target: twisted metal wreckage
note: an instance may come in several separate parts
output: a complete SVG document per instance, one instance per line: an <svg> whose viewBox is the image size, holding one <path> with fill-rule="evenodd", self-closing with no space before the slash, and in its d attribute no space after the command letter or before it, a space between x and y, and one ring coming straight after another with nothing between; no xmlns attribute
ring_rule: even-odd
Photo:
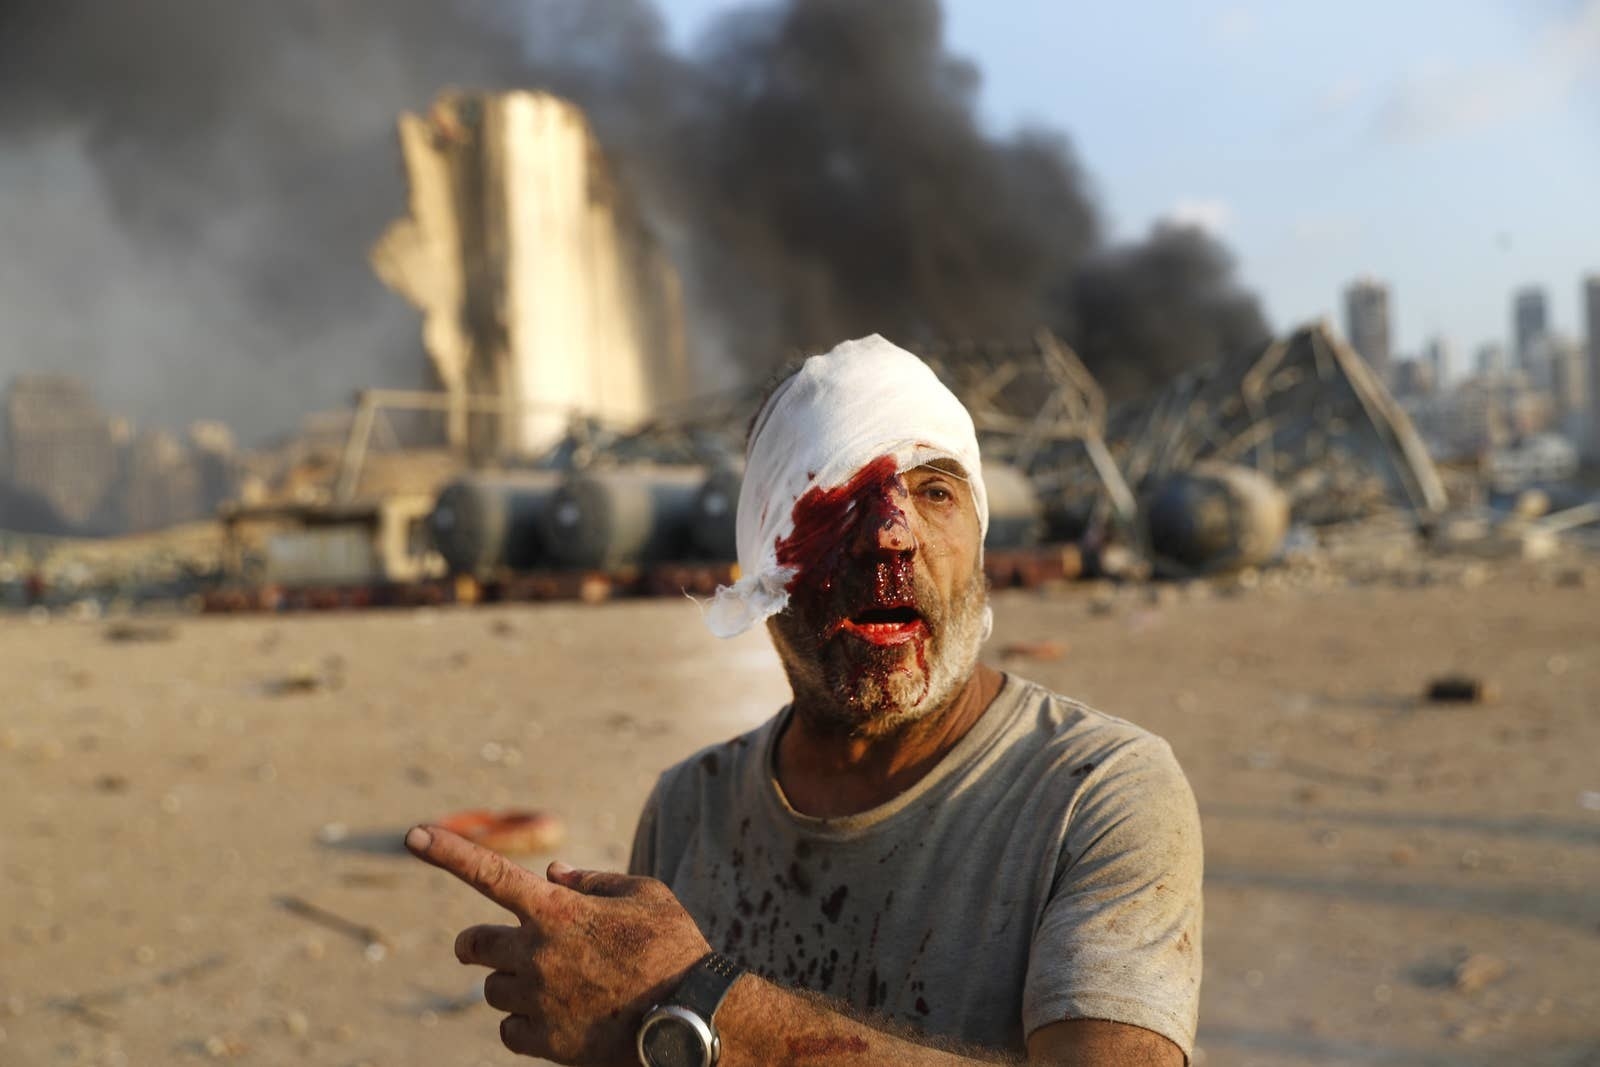
<svg viewBox="0 0 1600 1067"><path fill-rule="evenodd" d="M424 116L402 116L401 139L412 191L411 210L372 251L376 271L424 313L423 337L442 392L369 391L360 397L334 483L325 499L225 511L230 540L256 519L277 522L264 570L212 595L213 608L347 605L470 598L602 597L631 592L708 591L732 576L732 528L746 424L761 394L754 384L688 401L680 287L669 263L615 181L580 110L548 95L451 93ZM1067 344L1044 330L1022 344L914 345L969 407L979 432L991 498L990 579L1001 586L1108 572L1129 547L1169 571L1193 573L1263 561L1276 553L1290 519L1318 523L1353 515L1396 492L1426 524L1446 503L1439 477L1408 419L1360 357L1319 323L1255 353L1186 374L1158 392L1113 409L1092 375ZM440 492L376 491L370 461L386 440L391 460L407 462L387 415L394 411L431 412L445 423L447 447L464 473Z"/></svg>

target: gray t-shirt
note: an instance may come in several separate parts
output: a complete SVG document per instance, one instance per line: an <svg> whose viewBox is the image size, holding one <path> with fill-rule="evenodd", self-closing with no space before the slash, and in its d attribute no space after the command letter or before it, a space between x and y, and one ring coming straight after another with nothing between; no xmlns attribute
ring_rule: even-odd
<svg viewBox="0 0 1600 1067"><path fill-rule="evenodd" d="M1152 734L1009 675L999 695L969 733L917 784L891 801L864 813L832 819L811 818L791 808L773 776L774 746L789 709L748 734L704 750L663 774L640 819L630 869L670 885L715 948L776 983L813 990L928 1033L983 1047L1022 1051L1028 1034L1047 1023L1076 1018L1112 1020L1148 1028L1192 1052L1201 970L1202 838L1193 794L1167 743Z"/></svg>

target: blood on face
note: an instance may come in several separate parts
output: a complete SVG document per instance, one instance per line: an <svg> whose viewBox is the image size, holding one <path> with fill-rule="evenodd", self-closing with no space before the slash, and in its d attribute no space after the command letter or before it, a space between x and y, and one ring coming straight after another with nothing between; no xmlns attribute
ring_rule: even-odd
<svg viewBox="0 0 1600 1067"><path fill-rule="evenodd" d="M846 483L833 488L811 487L793 506L793 532L775 542L778 563L795 571L786 587L801 617L811 628L818 649L846 629L879 654L854 657L857 666L845 689L856 694L869 673L881 675L879 690L886 693L890 674L906 669L903 655L885 656L886 646L912 645L925 693L928 680L925 644L929 635L924 613L918 611L915 623L859 623L851 619L863 611L918 608L915 581L915 540L902 503L906 498L906 487L893 455L884 455L863 466Z"/></svg>

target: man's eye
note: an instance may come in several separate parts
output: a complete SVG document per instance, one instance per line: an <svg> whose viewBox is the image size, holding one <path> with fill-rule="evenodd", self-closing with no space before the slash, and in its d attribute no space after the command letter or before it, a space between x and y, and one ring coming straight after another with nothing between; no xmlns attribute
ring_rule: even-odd
<svg viewBox="0 0 1600 1067"><path fill-rule="evenodd" d="M921 495L932 502L941 503L949 502L954 499L953 493L945 486L934 484L925 486L920 491Z"/></svg>

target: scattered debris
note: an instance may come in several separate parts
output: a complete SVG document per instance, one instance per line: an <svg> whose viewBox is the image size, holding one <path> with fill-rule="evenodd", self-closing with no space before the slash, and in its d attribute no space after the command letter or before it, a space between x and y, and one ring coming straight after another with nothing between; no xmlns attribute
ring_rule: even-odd
<svg viewBox="0 0 1600 1067"><path fill-rule="evenodd" d="M1452 976L1452 985L1457 991L1468 994L1473 994L1504 977L1508 968L1504 961L1493 955L1473 952L1455 966Z"/></svg>
<svg viewBox="0 0 1600 1067"><path fill-rule="evenodd" d="M338 689L343 685L343 659L335 655L327 658L321 666L307 663L298 664L283 675L268 682L265 688L268 693L275 696L287 696L308 694L325 689Z"/></svg>
<svg viewBox="0 0 1600 1067"><path fill-rule="evenodd" d="M289 912L361 943L364 947L364 953L368 959L376 962L386 956L389 939L374 927L355 922L294 895L283 895L276 898L277 903Z"/></svg>
<svg viewBox="0 0 1600 1067"><path fill-rule="evenodd" d="M1061 641L1047 639L1035 641L1021 641L1008 643L1000 650L1001 659L1024 659L1037 661L1052 662L1062 660L1067 654L1067 644Z"/></svg>
<svg viewBox="0 0 1600 1067"><path fill-rule="evenodd" d="M1496 686L1489 682L1466 676L1443 676L1432 681L1426 691L1426 700L1436 703L1490 703L1495 701L1498 694Z"/></svg>
<svg viewBox="0 0 1600 1067"><path fill-rule="evenodd" d="M560 845L565 837L565 824L554 815L541 811L507 810L497 812L481 809L474 809L453 813L435 823L489 849L507 855L519 855L549 852Z"/></svg>
<svg viewBox="0 0 1600 1067"><path fill-rule="evenodd" d="M249 1048L248 1044L236 1035L232 1034L214 1034L208 1036L203 1043L203 1047L208 1055L216 1059L235 1058L244 1054Z"/></svg>
<svg viewBox="0 0 1600 1067"><path fill-rule="evenodd" d="M129 620L125 619L113 622L106 627L104 636L107 641L117 643L157 643L175 640L178 635L177 627L169 623Z"/></svg>
<svg viewBox="0 0 1600 1067"><path fill-rule="evenodd" d="M105 1008L123 1002L136 995L162 988L169 988L194 980L220 968L229 961L226 955L218 953L189 964L160 973L144 980L129 983L96 992L68 996L52 1002L52 1006L101 1029L114 1028L119 1020Z"/></svg>

